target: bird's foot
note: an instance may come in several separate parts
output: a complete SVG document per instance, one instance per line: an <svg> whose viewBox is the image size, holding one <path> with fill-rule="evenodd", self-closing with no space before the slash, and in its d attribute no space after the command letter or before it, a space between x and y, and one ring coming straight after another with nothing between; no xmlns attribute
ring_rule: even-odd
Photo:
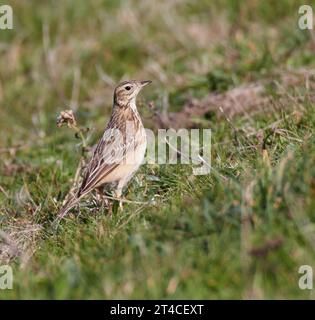
<svg viewBox="0 0 315 320"><path fill-rule="evenodd" d="M106 211L107 209L108 214L111 216L113 212L113 202L109 199L108 198L106 194L102 192L97 192L96 195L96 199L99 207L104 208Z"/></svg>

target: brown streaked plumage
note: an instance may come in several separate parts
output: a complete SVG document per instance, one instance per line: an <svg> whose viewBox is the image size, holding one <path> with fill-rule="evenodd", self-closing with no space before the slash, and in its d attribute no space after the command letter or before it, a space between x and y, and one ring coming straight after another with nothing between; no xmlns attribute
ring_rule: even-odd
<svg viewBox="0 0 315 320"><path fill-rule="evenodd" d="M146 148L146 134L139 114L136 105L136 98L141 89L152 81L141 81L133 80L131 81L124 81L117 86L114 92L114 97L112 115L103 135L96 148L85 170L83 180L77 192L66 203L60 211L58 217L62 218L86 195L94 189L99 189L108 184L116 184L115 194L117 198L120 198L124 187L132 177L142 163Z"/></svg>

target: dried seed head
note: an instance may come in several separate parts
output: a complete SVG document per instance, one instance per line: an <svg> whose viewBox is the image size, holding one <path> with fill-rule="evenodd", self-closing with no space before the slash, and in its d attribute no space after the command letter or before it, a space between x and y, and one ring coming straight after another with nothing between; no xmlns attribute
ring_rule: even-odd
<svg viewBox="0 0 315 320"><path fill-rule="evenodd" d="M64 124L65 124L70 128L76 127L77 125L77 123L74 114L72 110L64 110L66 111L61 111L58 117L57 118L57 126L60 127Z"/></svg>

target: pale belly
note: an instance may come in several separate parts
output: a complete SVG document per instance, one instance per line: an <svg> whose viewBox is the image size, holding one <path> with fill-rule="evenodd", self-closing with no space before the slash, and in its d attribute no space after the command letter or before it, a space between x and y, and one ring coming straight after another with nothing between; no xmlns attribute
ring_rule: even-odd
<svg viewBox="0 0 315 320"><path fill-rule="evenodd" d="M128 181L138 169L143 162L145 154L146 148L146 141L140 145L132 152L127 153L126 157L122 163L120 164L110 173L102 180L100 184L104 184L108 183L119 182L120 180L124 180Z"/></svg>

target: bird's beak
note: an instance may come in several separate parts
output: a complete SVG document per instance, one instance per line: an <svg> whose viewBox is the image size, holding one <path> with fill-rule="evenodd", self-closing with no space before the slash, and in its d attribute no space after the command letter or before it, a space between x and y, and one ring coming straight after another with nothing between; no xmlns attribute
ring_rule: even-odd
<svg viewBox="0 0 315 320"><path fill-rule="evenodd" d="M140 81L140 86L143 87L151 83L153 81L149 80L143 80L145 81Z"/></svg>

